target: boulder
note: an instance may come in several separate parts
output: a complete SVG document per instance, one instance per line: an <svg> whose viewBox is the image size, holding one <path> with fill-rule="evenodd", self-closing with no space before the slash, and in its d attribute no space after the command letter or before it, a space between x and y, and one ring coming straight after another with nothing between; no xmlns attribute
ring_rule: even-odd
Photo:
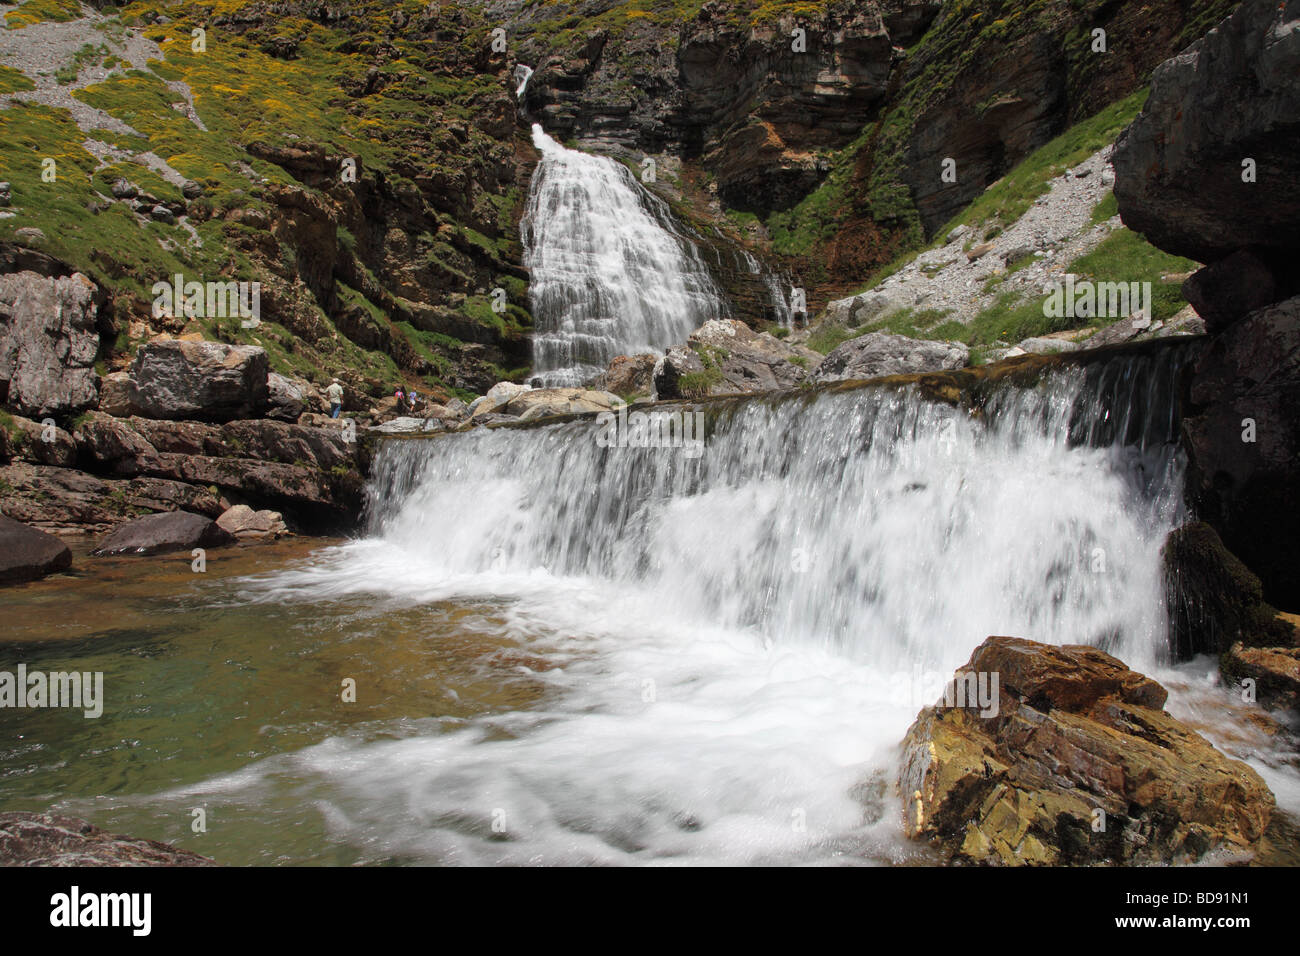
<svg viewBox="0 0 1300 956"><path fill-rule="evenodd" d="M39 423L19 416L11 416L13 430L9 437L11 442L10 454L14 458L42 464L64 467L73 467L77 460L77 445L72 435L55 425L51 418Z"/></svg>
<svg viewBox="0 0 1300 956"><path fill-rule="evenodd" d="M267 417L285 422L296 423L309 406L309 393L304 383L297 382L275 372L269 372L267 377L268 393Z"/></svg>
<svg viewBox="0 0 1300 956"><path fill-rule="evenodd" d="M71 415L95 406L98 400L97 377L93 366L101 343L95 326L100 290L82 274L50 278L32 271L0 275L0 400L20 414L37 418Z"/></svg>
<svg viewBox="0 0 1300 956"><path fill-rule="evenodd" d="M189 419L220 422L261 416L268 406L268 365L266 352L261 347L201 341L164 340L146 344L140 348L131 370L130 402L147 417L161 419Z"/></svg>
<svg viewBox="0 0 1300 956"><path fill-rule="evenodd" d="M956 342L924 341L884 332L872 332L843 343L827 354L813 374L813 380L818 383L857 379L862 380L895 375L962 369L969 364L969 351L964 344Z"/></svg>
<svg viewBox="0 0 1300 956"><path fill-rule="evenodd" d="M79 426L76 433L77 447L88 462L94 464L94 470L130 477L139 474L147 465L148 460L157 454L157 449L125 421L97 411Z"/></svg>
<svg viewBox="0 0 1300 956"><path fill-rule="evenodd" d="M545 416L603 412L623 403L619 397L608 392L579 388L545 388L519 393L503 407L497 407L496 412L531 420Z"/></svg>
<svg viewBox="0 0 1300 956"><path fill-rule="evenodd" d="M326 471L338 467L356 467L355 445L347 442L338 420L330 420L330 426L311 427L268 420L246 420L227 423L221 427L221 452L228 456L280 462L321 469ZM207 447L214 454L219 449L210 442Z"/></svg>
<svg viewBox="0 0 1300 956"><path fill-rule="evenodd" d="M1254 699L1269 710L1300 710L1300 647L1251 648L1237 642L1221 657L1220 670L1226 682L1235 689L1245 689L1244 680L1253 680Z"/></svg>
<svg viewBox="0 0 1300 956"><path fill-rule="evenodd" d="M55 572L65 570L71 566L71 551L59 538L0 514L0 584L8 584L36 579Z"/></svg>
<svg viewBox="0 0 1300 956"><path fill-rule="evenodd" d="M131 382L129 372L113 372L101 379L98 411L117 417L128 417L138 412L130 402Z"/></svg>
<svg viewBox="0 0 1300 956"><path fill-rule="evenodd" d="M1147 865L1196 862L1212 853L1217 860L1248 858L1256 849L1271 819L1275 799L1261 778L1246 764L1226 758L1202 737L1164 711L1165 689L1107 654L1086 646L1055 647L1013 638L991 637L976 650L950 686L963 689L975 680L996 692L996 706L982 707L952 690L940 704L923 710L904 738L899 783L907 836L934 843L953 859L970 863L1012 865L1126 864Z"/></svg>
<svg viewBox="0 0 1300 956"><path fill-rule="evenodd" d="M518 384L507 382L499 382L487 391L486 396L489 402L497 406L503 406L507 404L514 398L531 390L532 386L525 384Z"/></svg>
<svg viewBox="0 0 1300 956"><path fill-rule="evenodd" d="M1162 548L1166 600L1169 616L1169 635L1176 658L1184 659L1197 654L1222 654L1235 643L1243 642L1251 647L1289 643L1293 628L1277 618L1277 611L1265 602L1259 578L1225 547L1215 529L1203 522L1192 522L1169 533Z"/></svg>
<svg viewBox="0 0 1300 956"><path fill-rule="evenodd" d="M767 333L757 333L737 319L709 320L689 337L686 345L669 348L654 370L654 387L657 398L665 399L724 394L751 393L796 387L808 379L808 370L822 359L819 354L800 345L790 344Z"/></svg>
<svg viewBox="0 0 1300 956"><path fill-rule="evenodd" d="M49 867L166 866L171 867L216 866L213 860L159 841L137 839L105 832L84 820L59 814L6 811L0 813L0 866Z"/></svg>
<svg viewBox="0 0 1300 956"><path fill-rule="evenodd" d="M1079 345L1069 340L1049 337L1031 337L1021 341L1016 345L1023 353L1032 354L1054 354L1077 350Z"/></svg>
<svg viewBox="0 0 1300 956"><path fill-rule="evenodd" d="M1209 264L1247 247L1271 262L1293 262L1300 247L1300 105L1300 6L1268 0L1246 0L1224 21L1181 54L1160 65L1152 75L1151 92L1140 114L1118 139L1114 153L1115 193L1123 221L1161 249ZM1243 182L1244 159L1255 160L1255 182Z"/></svg>
<svg viewBox="0 0 1300 956"><path fill-rule="evenodd" d="M651 395L653 388L653 378L658 359L654 354L641 354L633 356L617 356L613 359L605 372L601 374L593 384L597 388L622 396Z"/></svg>
<svg viewBox="0 0 1300 956"><path fill-rule="evenodd" d="M1266 600L1282 608L1300 608L1300 509L1294 507L1300 496L1300 398L1300 296L1250 314L1209 340L1190 374L1189 403L1182 426L1189 457L1188 492L1200 516L1217 530L1228 548L1260 576Z"/></svg>
<svg viewBox="0 0 1300 956"><path fill-rule="evenodd" d="M255 511L247 505L240 504L234 506L217 518L216 522L218 526L239 540L258 540L275 539L288 534L288 529L279 513L269 510Z"/></svg>
<svg viewBox="0 0 1300 956"><path fill-rule="evenodd" d="M151 555L202 548L215 548L233 543L234 537L216 524L211 518L187 512L178 511L151 515L128 522L110 533L91 554L95 556Z"/></svg>
<svg viewBox="0 0 1300 956"><path fill-rule="evenodd" d="M1275 302L1279 293L1279 284L1270 268L1249 250L1240 250L1195 272L1183 282L1182 293L1198 315L1203 317L1209 331L1219 331L1251 312Z"/></svg>

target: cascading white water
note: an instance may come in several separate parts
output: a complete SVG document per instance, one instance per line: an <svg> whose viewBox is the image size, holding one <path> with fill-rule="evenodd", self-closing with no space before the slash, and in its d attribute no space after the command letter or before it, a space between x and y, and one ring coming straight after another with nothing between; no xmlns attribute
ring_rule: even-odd
<svg viewBox="0 0 1300 956"><path fill-rule="evenodd" d="M602 447L591 421L384 443L374 466L371 537L265 585L263 600L451 601L493 619L530 660L527 673L547 686L545 699L476 719L328 741L203 787L203 793L244 792L278 776L301 781L298 798L321 807L335 839L366 850L371 859L485 863L774 862L898 862L926 851L902 842L892 781L896 746L918 709L937 700L943 679L990 633L1102 646L1143 670L1162 660L1166 642L1159 551L1164 535L1182 520L1181 467L1171 393L1181 353L1173 348L1156 358L1121 359L1055 375L1034 389L1002 387L977 417L906 391L870 387L848 392L733 401L710 407L704 454L692 459L683 449Z"/></svg>
<svg viewBox="0 0 1300 956"><path fill-rule="evenodd" d="M542 155L531 185L528 208L521 225L525 265L530 271L530 296L536 327L534 338L534 373L548 386L585 384L605 369L616 355L661 351L680 342L707 320L728 315L728 305L713 281L693 241L679 230L667 205L640 185L622 163L562 147L535 124L532 139Z"/></svg>

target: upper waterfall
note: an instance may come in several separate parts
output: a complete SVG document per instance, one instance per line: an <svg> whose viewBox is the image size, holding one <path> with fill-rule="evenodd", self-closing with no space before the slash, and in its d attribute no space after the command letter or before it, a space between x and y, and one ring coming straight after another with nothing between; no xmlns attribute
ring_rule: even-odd
<svg viewBox="0 0 1300 956"><path fill-rule="evenodd" d="M711 277L694 242L682 232L666 204L641 186L623 163L563 147L534 124L533 141L543 156L533 176L527 212L521 224L525 265L531 271L530 294L536 325L533 348L535 374L548 386L585 384L601 372L616 355L655 352L679 343L707 320L728 315L729 307Z"/></svg>

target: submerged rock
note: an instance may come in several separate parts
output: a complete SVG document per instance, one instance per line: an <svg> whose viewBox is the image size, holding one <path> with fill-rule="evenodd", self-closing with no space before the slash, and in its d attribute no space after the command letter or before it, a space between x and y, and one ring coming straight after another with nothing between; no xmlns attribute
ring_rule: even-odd
<svg viewBox="0 0 1300 956"><path fill-rule="evenodd" d="M1055 647L1013 638L992 637L979 647L955 678L961 688L972 676L983 680L997 702L987 708L953 694L955 705L924 708L904 739L899 782L907 836L932 842L958 861L1004 865L1192 863L1210 853L1241 856L1252 854L1267 828L1274 806L1274 797L1254 770L1217 752L1206 740L1164 711L1165 689L1104 652L1085 646Z"/></svg>
<svg viewBox="0 0 1300 956"><path fill-rule="evenodd" d="M0 866L215 866L215 861L159 841L136 839L106 832L81 819L52 813L0 812Z"/></svg>
<svg viewBox="0 0 1300 956"><path fill-rule="evenodd" d="M872 332L843 343L828 354L813 374L813 380L818 383L848 380L864 380L896 375L961 369L969 365L969 351L963 343L921 340L883 332Z"/></svg>
<svg viewBox="0 0 1300 956"><path fill-rule="evenodd" d="M151 515L126 523L109 534L91 554L95 556L151 555L198 548L216 548L233 543L235 538L210 518L188 512L179 511Z"/></svg>
<svg viewBox="0 0 1300 956"><path fill-rule="evenodd" d="M71 550L61 541L52 535L31 527L4 515L0 515L0 585L34 580L49 574L68 569L71 564Z"/></svg>

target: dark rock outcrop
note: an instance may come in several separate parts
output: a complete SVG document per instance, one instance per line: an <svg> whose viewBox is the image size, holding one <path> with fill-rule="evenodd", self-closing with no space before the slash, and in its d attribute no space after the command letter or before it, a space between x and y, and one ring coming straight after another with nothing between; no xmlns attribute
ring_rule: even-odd
<svg viewBox="0 0 1300 956"><path fill-rule="evenodd" d="M1239 559L1227 549L1214 529L1204 522L1193 522L1170 533L1162 549L1167 604L1170 617L1170 638L1176 657L1182 659L1198 654L1222 654L1238 641L1254 647L1284 644L1290 640L1292 628L1277 618L1277 610L1265 603L1259 578Z"/></svg>
<svg viewBox="0 0 1300 956"><path fill-rule="evenodd" d="M268 362L265 350L256 346L229 345L217 342L168 340L148 343L140 348L131 370L130 403L148 417L173 420L184 419L218 422L257 417L264 413L268 404Z"/></svg>
<svg viewBox="0 0 1300 956"><path fill-rule="evenodd" d="M106 832L81 819L52 813L12 812L0 812L0 866L80 867L85 866L216 866L210 859L159 841L135 839Z"/></svg>
<svg viewBox="0 0 1300 956"><path fill-rule="evenodd" d="M0 585L33 580L71 567L71 550L58 538L0 514Z"/></svg>
<svg viewBox="0 0 1300 956"><path fill-rule="evenodd" d="M1231 16L1186 51L1162 64L1153 74L1151 94L1138 118L1119 139L1114 153L1115 192L1124 223L1161 248L1209 264L1246 248L1265 258L1294 266L1296 250L1300 250L1300 179L1296 175L1300 143L1300 7L1271 0L1245 0ZM1255 182L1243 181L1243 162L1249 158L1257 164Z"/></svg>
<svg viewBox="0 0 1300 956"><path fill-rule="evenodd" d="M151 515L128 522L109 534L92 553L93 556L151 555L198 548L215 548L234 543L234 536L222 529L210 518L182 511Z"/></svg>
<svg viewBox="0 0 1300 956"><path fill-rule="evenodd" d="M980 675L987 689L997 676L997 708L944 706L964 703L954 691L951 700L923 710L904 739L899 784L907 835L932 842L957 861L1002 865L1119 864L1160 864L1198 861L1208 854L1241 857L1251 855L1264 834L1275 806L1273 796L1258 775L1245 764L1224 757L1203 738L1164 711L1165 689L1102 651L1082 646L1053 647L1015 638L992 637L979 647L954 680Z"/></svg>
<svg viewBox="0 0 1300 956"><path fill-rule="evenodd" d="M40 418L47 415L66 416L97 405L97 377L93 366L101 343L96 327L99 289L83 275L48 277L29 270L0 276L0 400L19 413Z"/></svg>
<svg viewBox="0 0 1300 956"><path fill-rule="evenodd" d="M919 340L883 332L872 332L843 343L826 355L813 374L813 380L818 383L857 379L870 379L893 375L943 371L960 369L969 365L969 351L963 343Z"/></svg>
<svg viewBox="0 0 1300 956"><path fill-rule="evenodd" d="M1300 513L1294 505L1300 498L1300 316L1300 296L1250 314L1214 337L1197 362L1190 380L1190 404L1182 427L1190 458L1188 491L1201 516L1216 528L1226 545L1262 579L1266 600L1286 610L1300 609Z"/></svg>

